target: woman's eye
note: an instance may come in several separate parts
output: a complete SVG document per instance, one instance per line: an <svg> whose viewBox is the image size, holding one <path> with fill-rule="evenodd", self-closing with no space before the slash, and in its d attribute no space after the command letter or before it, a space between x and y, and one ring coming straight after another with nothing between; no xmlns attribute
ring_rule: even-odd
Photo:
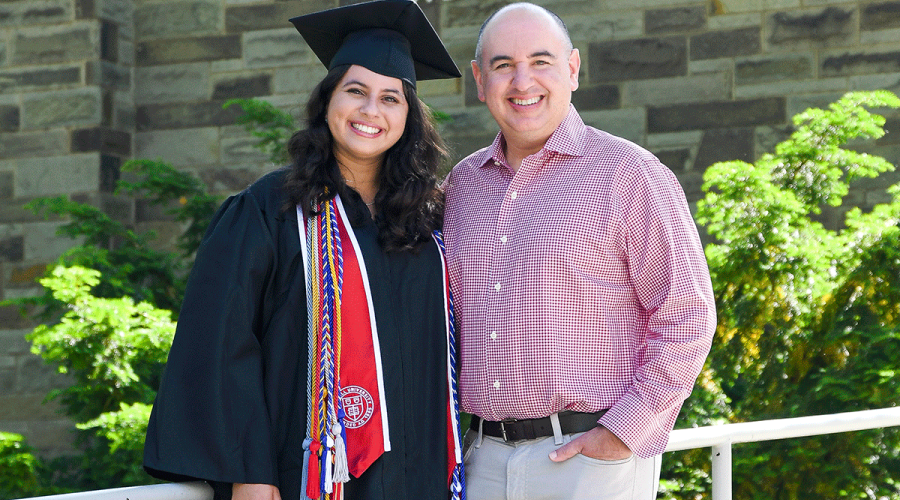
<svg viewBox="0 0 900 500"><path fill-rule="evenodd" d="M385 96L384 99L386 102L393 103L399 103L399 101L396 97L392 96Z"/></svg>
<svg viewBox="0 0 900 500"><path fill-rule="evenodd" d="M346 92L359 95L363 95L363 91L361 89L357 88L351 88Z"/></svg>

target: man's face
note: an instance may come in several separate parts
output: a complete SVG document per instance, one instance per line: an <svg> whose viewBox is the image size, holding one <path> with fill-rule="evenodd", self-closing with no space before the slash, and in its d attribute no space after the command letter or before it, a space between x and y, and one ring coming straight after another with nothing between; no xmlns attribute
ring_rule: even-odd
<svg viewBox="0 0 900 500"><path fill-rule="evenodd" d="M558 25L546 13L520 8L500 13L488 24L483 35L481 61L472 61L472 68L480 99L485 102L508 142L539 149L556 129L568 113L572 90L577 89L580 58L577 49L570 50Z"/></svg>

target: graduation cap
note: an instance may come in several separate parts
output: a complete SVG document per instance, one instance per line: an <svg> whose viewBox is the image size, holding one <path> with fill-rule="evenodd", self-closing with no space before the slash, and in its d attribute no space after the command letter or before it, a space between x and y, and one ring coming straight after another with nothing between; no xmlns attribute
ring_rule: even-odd
<svg viewBox="0 0 900 500"><path fill-rule="evenodd" d="M289 19L322 63L330 69L340 65L356 64L380 74L405 80L415 86L417 80L456 78L461 74L432 26L416 3L409 0L377 0L335 8Z"/></svg>

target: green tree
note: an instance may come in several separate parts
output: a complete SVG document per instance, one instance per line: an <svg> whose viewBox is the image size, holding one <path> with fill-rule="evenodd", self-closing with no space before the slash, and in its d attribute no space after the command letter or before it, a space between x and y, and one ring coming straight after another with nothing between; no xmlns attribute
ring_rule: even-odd
<svg viewBox="0 0 900 500"><path fill-rule="evenodd" d="M892 202L879 205L867 214L855 208L847 213L845 226L833 231L815 219L824 205L840 206L855 179L875 177L894 168L886 159L849 149L848 145L883 137L885 118L868 109L900 107L900 99L886 91L849 93L826 109L810 109L794 117L795 130L790 137L753 164L737 161L714 164L705 174L706 197L699 203L697 219L715 240L706 250L712 276L719 317L717 333L707 367L718 384L706 398L714 399L720 387L730 406L718 415L734 421L749 421L897 406L900 388L900 282L900 186L891 186ZM737 498L783 499L900 498L900 460L900 433L895 428L794 440L741 445L734 452L734 493Z"/></svg>
<svg viewBox="0 0 900 500"><path fill-rule="evenodd" d="M21 435L4 432L0 432L0 498L17 498L30 495L40 494L38 475L39 460L35 458L32 450L28 447Z"/></svg>
<svg viewBox="0 0 900 500"><path fill-rule="evenodd" d="M78 442L84 454L79 457L69 457L53 462L53 477L46 478L50 485L78 490L147 483L148 478L140 468L145 426L175 329L170 311L157 308L146 302L137 303L129 297L103 298L93 295L93 288L100 284L101 272L76 266L59 267L40 281L66 309L59 322L51 325L40 325L25 338L32 342L32 351L74 379L71 386L51 392L48 399L59 398L67 414L79 423L77 427L82 430Z"/></svg>

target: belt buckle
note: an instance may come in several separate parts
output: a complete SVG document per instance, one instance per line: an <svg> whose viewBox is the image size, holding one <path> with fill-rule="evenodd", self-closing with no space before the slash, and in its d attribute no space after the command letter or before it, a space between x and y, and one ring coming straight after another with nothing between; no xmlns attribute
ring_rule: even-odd
<svg viewBox="0 0 900 500"><path fill-rule="evenodd" d="M516 421L516 419L506 419L499 421L502 438L503 438L504 442L509 442L507 432L505 427L505 423L512 423Z"/></svg>

